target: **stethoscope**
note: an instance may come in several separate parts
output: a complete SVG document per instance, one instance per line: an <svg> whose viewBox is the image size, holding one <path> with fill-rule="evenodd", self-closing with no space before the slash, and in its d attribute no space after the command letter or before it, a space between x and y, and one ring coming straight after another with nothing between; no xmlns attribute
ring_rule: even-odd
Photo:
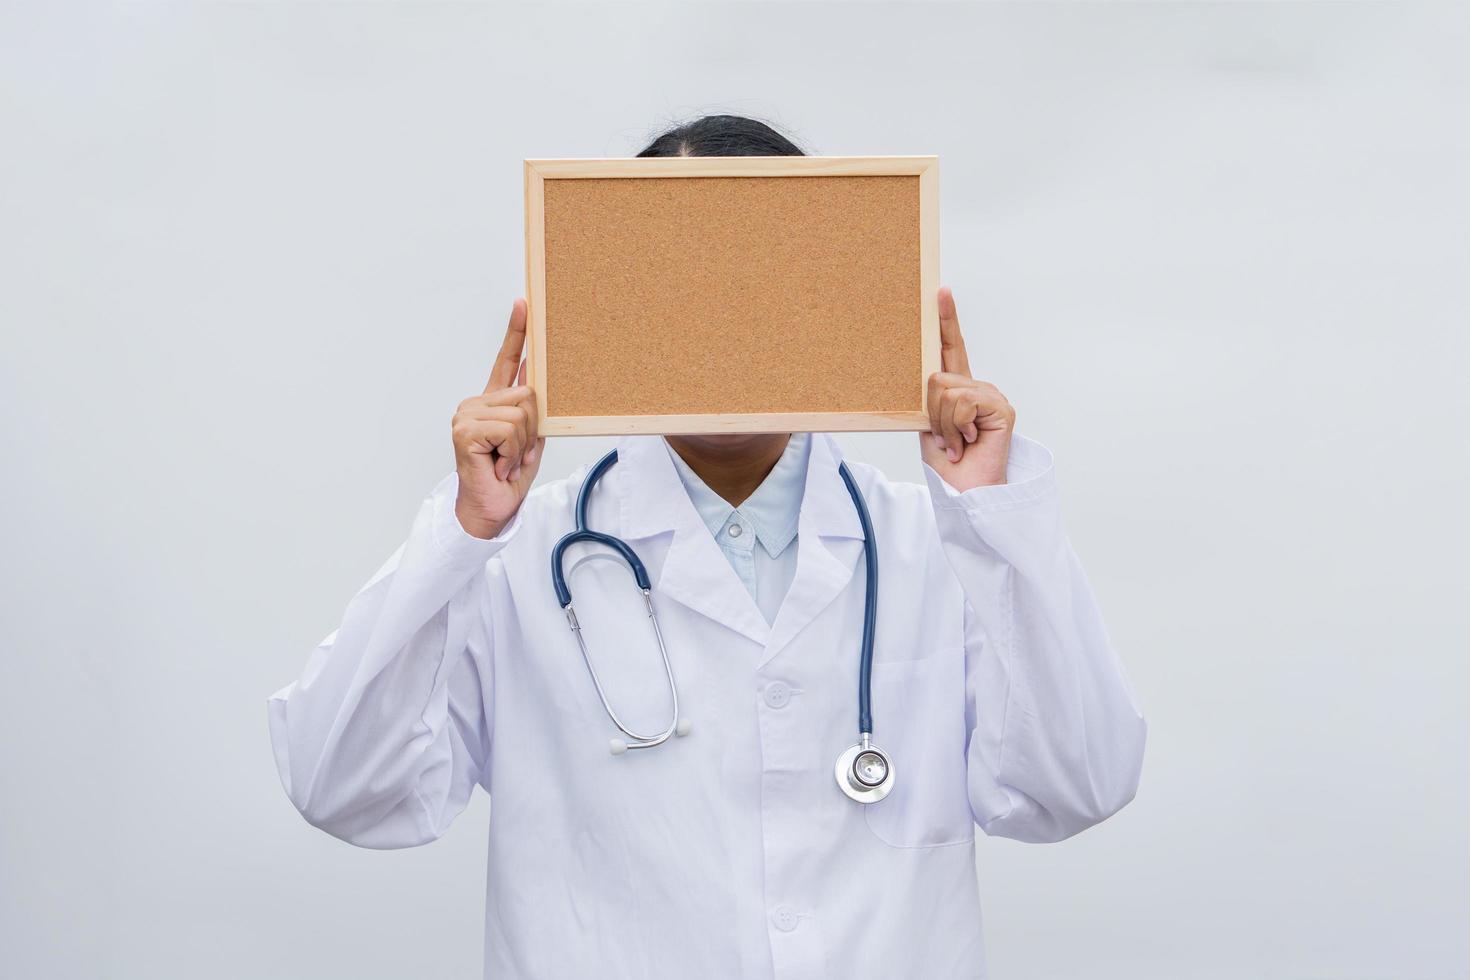
<svg viewBox="0 0 1470 980"><path fill-rule="evenodd" d="M553 587L607 715L624 738L613 737L609 746L613 755L661 745L671 737L689 734L690 721L680 718L677 685L651 597L651 583L645 567L630 546L617 537L590 529L586 522L591 490L618 458L616 449L602 457L588 472L577 495L574 512L575 527L558 541L550 554ZM657 734L634 732L616 715L593 665L572 604L572 597L563 572L563 555L567 548L581 541L608 546L627 563L642 594L659 649L671 697L672 713L667 726ZM871 671L877 607L878 571L876 547L870 516L863 497L845 463L841 463L838 471L853 501L863 533L866 586L859 675L858 706L860 741L840 753L835 766L835 779L842 792L859 803L875 803L891 793L896 772L888 754L872 743L871 694Z"/></svg>

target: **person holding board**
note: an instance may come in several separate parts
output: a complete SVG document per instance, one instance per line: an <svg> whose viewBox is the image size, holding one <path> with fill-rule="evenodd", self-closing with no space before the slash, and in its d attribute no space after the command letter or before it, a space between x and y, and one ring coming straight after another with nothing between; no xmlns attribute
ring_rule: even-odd
<svg viewBox="0 0 1470 980"><path fill-rule="evenodd" d="M943 368L929 379L930 431L919 434L925 484L894 484L872 467L844 460L836 441L822 433L626 437L597 465L533 489L546 443L537 431L537 393L524 383L527 304L518 298L485 390L461 403L451 425L456 467L426 498L404 544L350 602L337 629L312 653L299 680L269 699L270 733L286 794L311 824L360 847L398 849L441 837L479 785L491 796L484 975L495 978L976 977L984 974L974 830L1027 842L1060 841L1108 818L1136 795L1147 726L1062 523L1050 451L1015 432L1015 410L995 385L973 377L951 290L937 292ZM800 155L790 141L756 120L713 115L665 133L640 156Z"/></svg>

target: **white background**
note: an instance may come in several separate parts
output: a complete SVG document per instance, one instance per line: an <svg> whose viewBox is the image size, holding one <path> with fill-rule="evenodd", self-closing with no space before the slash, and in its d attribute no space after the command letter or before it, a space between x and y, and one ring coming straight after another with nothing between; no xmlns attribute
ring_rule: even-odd
<svg viewBox="0 0 1470 980"><path fill-rule="evenodd" d="M1018 405L1022 430L1056 450L1070 527L1151 721L1141 794L1116 819L1058 846L979 841L991 969L995 978L1446 978L1470 976L1467 726L1467 325L1470 321L1470 78L1466 8L1374 5L702 5L636 8L449 4L72 4L35 1L0 5L0 753L0 972L12 977L475 977L480 970L487 802L482 794L442 842L395 854L351 849L301 822L279 787L267 739L265 697L292 679L351 595L405 535L419 500L451 465L447 420L458 399L478 391L523 272L522 157L631 155L666 123L705 110L755 114L783 126L814 154L939 154L943 279L954 287L974 364ZM848 450L907 480L920 474L913 435L844 437ZM602 440L552 443L542 478L559 477L603 448Z"/></svg>

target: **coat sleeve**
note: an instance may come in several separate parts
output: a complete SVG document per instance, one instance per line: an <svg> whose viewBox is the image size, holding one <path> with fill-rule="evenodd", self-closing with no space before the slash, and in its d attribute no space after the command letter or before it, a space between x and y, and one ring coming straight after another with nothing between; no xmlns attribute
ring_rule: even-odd
<svg viewBox="0 0 1470 980"><path fill-rule="evenodd" d="M465 532L454 513L458 479L451 473L423 502L408 538L348 604L339 626L311 653L299 678L268 700L269 728L279 775L289 798L308 822L347 842L377 849L418 845L439 837L467 803L476 783L485 782L489 747L492 661L485 615L486 593L500 564L495 556L522 526L520 512L493 541L478 539Z"/></svg>
<svg viewBox="0 0 1470 980"><path fill-rule="evenodd" d="M1137 793L1147 727L1129 681L1109 639L1092 590L1063 528L1050 451L1032 440L1013 435L1006 485L955 491L926 463L924 467L943 549L965 595L965 635L969 741L967 747L968 794L976 822L987 834L1032 842L1060 841L1121 810Z"/></svg>

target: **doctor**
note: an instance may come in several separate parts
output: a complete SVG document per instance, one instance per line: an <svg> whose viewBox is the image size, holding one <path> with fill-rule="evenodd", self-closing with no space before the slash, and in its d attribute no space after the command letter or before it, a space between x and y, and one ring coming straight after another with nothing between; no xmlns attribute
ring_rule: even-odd
<svg viewBox="0 0 1470 980"><path fill-rule="evenodd" d="M518 299L485 392L462 402L452 424L457 468L426 498L404 544L357 594L296 682L269 700L270 729L280 775L290 799L310 823L357 846L398 849L439 838L480 785L491 797L484 975L508 978L958 978L984 975L973 831L1033 842L1060 841L1108 817L1136 793L1146 726L1062 523L1050 451L1014 432L1015 412L995 386L972 378L952 294L939 290L943 370L930 379L932 430L919 436L925 485L894 484L869 465L847 461L870 512L880 568L871 686L873 737L896 767L892 791L878 803L854 803L834 781L834 757L855 740L857 680L865 594L862 524L838 471L842 450L827 434L622 438L616 463L591 493L587 524L625 540L645 565L688 733L645 751L609 752L612 727L551 584L549 554L574 523L574 504L587 469L532 490L545 446L535 429L535 392L520 383L527 307ZM670 715L669 689L643 600L608 550L576 545L564 557L578 617L607 699L631 729L659 731Z"/></svg>

